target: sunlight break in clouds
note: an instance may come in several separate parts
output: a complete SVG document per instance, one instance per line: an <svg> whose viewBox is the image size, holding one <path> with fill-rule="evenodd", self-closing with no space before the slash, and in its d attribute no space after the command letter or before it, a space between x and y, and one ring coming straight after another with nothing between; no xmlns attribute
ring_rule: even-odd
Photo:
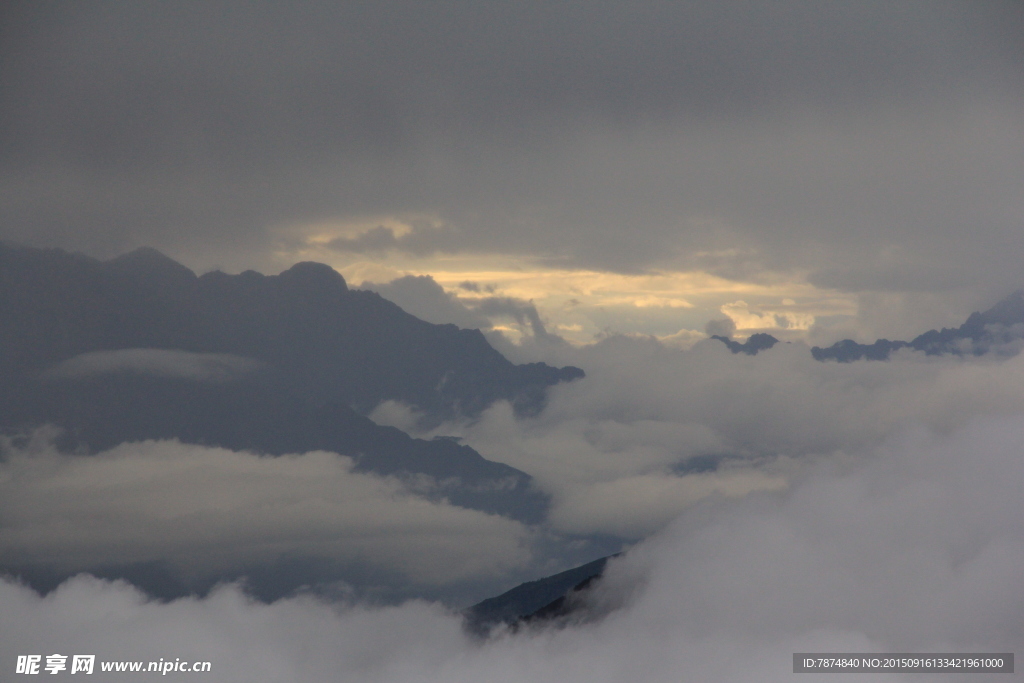
<svg viewBox="0 0 1024 683"><path fill-rule="evenodd" d="M764 307L754 309L743 300L738 300L721 306L720 310L733 321L737 330L800 330L805 331L811 328L815 321L815 315L811 313L786 310L794 305L793 299L784 299L780 310L774 310Z"/></svg>
<svg viewBox="0 0 1024 683"><path fill-rule="evenodd" d="M573 344L591 343L599 335L611 332L648 334L663 338L697 336L709 319L728 314L747 335L752 330L764 330L802 339L818 317L846 320L858 313L854 297L811 285L798 273L758 273L756 279L727 279L702 270L655 270L638 274L547 266L541 260L503 255L461 254L427 254L423 255L381 254L375 261L347 260L332 253L302 251L301 257L327 262L341 272L351 286L378 290L405 276L428 277L443 288L454 304L474 308L484 299L499 296L533 304L548 327ZM415 315L433 320L432 309L402 306ZM444 322L467 325L465 317L453 311ZM516 331L516 337L530 333L529 328ZM299 260L297 253L287 261ZM487 325L486 318L476 323Z"/></svg>
<svg viewBox="0 0 1024 683"><path fill-rule="evenodd" d="M609 330L665 336L702 328L708 319L724 312L735 320L738 328L804 332L814 323L816 315L848 317L856 313L853 297L808 284L805 272L771 272L764 269L748 273L748 277L723 277L693 264L685 268L651 268L631 273L575 267L538 255L465 252L454 239L448 247L430 246L433 237L453 234L453 228L434 216L379 216L345 222L288 226L291 248L275 254L282 264L306 259L330 263L354 286L371 288L405 275L429 276L456 300L472 306L475 299L498 295L531 302L552 328L558 328L569 342L590 343L596 334ZM695 262L757 257L753 254L728 251L694 253ZM759 304L746 305L743 298ZM466 283L479 287L468 290Z"/></svg>
<svg viewBox="0 0 1024 683"><path fill-rule="evenodd" d="M852 465L825 461L808 471L787 491L706 503L613 563L587 602L597 611L611 611L603 620L554 630L532 630L478 644L460 632L459 618L417 601L386 609L333 606L303 596L265 605L248 601L234 587L224 587L205 598L150 603L128 586L78 577L44 599L10 582L0 582L0 661L11 662L18 652L93 652L106 659L177 657L211 661L217 683L296 681L439 682L564 683L792 681L791 654L796 651L927 652L1020 652L1024 646L1024 531L1020 491L1024 486L1024 416L978 421L945 437L915 429L896 436ZM880 675L871 680L960 682L979 679L958 675ZM990 674L983 679L996 683L1013 677Z"/></svg>

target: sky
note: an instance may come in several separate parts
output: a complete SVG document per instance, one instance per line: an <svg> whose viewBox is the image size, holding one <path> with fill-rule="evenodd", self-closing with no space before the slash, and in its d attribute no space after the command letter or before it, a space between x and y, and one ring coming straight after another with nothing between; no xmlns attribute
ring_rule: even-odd
<svg viewBox="0 0 1024 683"><path fill-rule="evenodd" d="M424 274L470 304L485 293L533 303L548 330L580 345L612 333L648 334L682 343L703 336L708 321L729 319L741 338L757 330L827 344L846 336L866 342L953 324L1023 285L1017 267L1024 252L1024 18L1017 2L785 2L513 3L435 2L204 4L6 2L0 22L0 238L110 257L140 246L156 247L196 270L279 272L301 259L328 262L356 286ZM490 315L514 339L530 330Z"/></svg>
<svg viewBox="0 0 1024 683"><path fill-rule="evenodd" d="M105 257L153 246L195 270L280 272L298 261L318 260L430 322L480 328L510 360L581 366L587 377L552 388L543 413L518 419L507 403L423 430L413 406L383 402L370 417L422 437L456 436L487 458L523 469L553 501L548 519L533 527L421 495L431 483L354 472L348 454L312 452L273 458L171 440L121 444L87 459L59 450L50 431L0 439L0 553L78 568L104 561L167 561L184 572L233 572L282 556L305 555L386 576L424 597L463 585L462 602L378 605L344 585L260 604L238 582L176 601L155 602L127 583L81 574L44 597L8 578L0 579L0 681L18 654L94 651L100 659L210 659L218 681L790 680L793 651L1024 651L1022 464L1024 356L928 356L903 348L887 362L817 363L807 347L843 339L911 338L930 328L952 327L1024 284L1024 6L1016 2L439 2L427 3L4 3L0 10L0 239ZM597 621L475 642L451 611L488 586L504 588L597 556L610 536L629 546L588 599ZM253 359L168 349L88 353L50 368L51 381L114 368L205 383L251 370ZM766 331L785 341L755 356L734 354L707 334L746 335Z"/></svg>

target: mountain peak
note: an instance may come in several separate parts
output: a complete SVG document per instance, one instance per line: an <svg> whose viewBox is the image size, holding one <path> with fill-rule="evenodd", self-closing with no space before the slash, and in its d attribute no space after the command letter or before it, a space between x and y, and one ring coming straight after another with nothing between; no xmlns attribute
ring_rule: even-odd
<svg viewBox="0 0 1024 683"><path fill-rule="evenodd" d="M813 347L811 351L815 359L821 361L832 359L842 363L863 359L874 360L888 360L892 352L907 347L933 355L951 354L958 355L970 354L981 355L992 352L1002 355L1016 355L1021 348L1022 332L1021 327L1024 323L1024 291L1018 290L1001 300L985 311L972 313L964 323L956 328L933 329L918 336L910 341L879 339L872 345L860 344L848 339L840 341L827 348Z"/></svg>
<svg viewBox="0 0 1024 683"><path fill-rule="evenodd" d="M103 264L106 269L114 272L149 279L170 280L183 282L193 280L197 277L193 271L157 250L150 247L141 247L107 261Z"/></svg>
<svg viewBox="0 0 1024 683"><path fill-rule="evenodd" d="M330 287L339 288L343 291L348 291L347 285L342 275L328 265L309 261L297 263L290 268L282 272L278 277L285 283L294 283L301 286L324 287Z"/></svg>
<svg viewBox="0 0 1024 683"><path fill-rule="evenodd" d="M1013 325L1024 321L1024 290L1018 290L996 303L987 310L979 314L983 320L985 324L996 324Z"/></svg>
<svg viewBox="0 0 1024 683"><path fill-rule="evenodd" d="M713 335L709 338L718 340L724 343L733 354L742 353L749 355L756 355L759 351L771 349L779 340L771 335L766 333L755 333L750 336L746 342L742 343L732 340L727 337L719 335Z"/></svg>

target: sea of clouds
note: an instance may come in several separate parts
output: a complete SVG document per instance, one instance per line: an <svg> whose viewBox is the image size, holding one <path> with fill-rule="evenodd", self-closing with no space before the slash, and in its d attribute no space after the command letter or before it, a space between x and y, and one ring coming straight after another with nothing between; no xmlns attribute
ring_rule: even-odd
<svg viewBox="0 0 1024 683"><path fill-rule="evenodd" d="M122 445L91 458L57 452L46 438L6 445L0 471L3 553L32 560L165 559L193 571L272 558L280 549L375 566L412 583L434 585L513 574L534 562L534 541L609 533L636 545L609 566L580 622L475 640L450 608L421 601L385 606L306 593L265 604L251 600L239 584L223 585L205 596L154 602L128 584L79 575L44 597L10 579L0 583L0 680L7 680L19 654L96 654L99 660L210 660L216 681L710 681L789 680L794 651L1003 652L1024 650L1024 454L1024 359L932 357L901 351L890 362L818 363L803 343L781 344L756 356L734 355L713 339L679 350L648 338L611 337L582 350L557 344L543 350L546 360L585 367L587 378L554 388L544 413L517 419L508 404L496 404L478 419L446 423L423 435L456 435L488 457L524 469L554 500L548 521L538 529L421 497L414 482L355 473L344 454L312 453L272 458L168 441ZM415 431L415 413L404 405L384 404L373 417ZM876 675L876 680L971 680L953 675Z"/></svg>
<svg viewBox="0 0 1024 683"><path fill-rule="evenodd" d="M790 680L792 652L1019 652L1024 641L1024 530L1020 492L1024 483L1024 417L975 419L945 435L923 428L904 430L853 461L822 460L798 473L785 491L705 500L614 562L590 599L605 618L562 628L503 634L482 643L463 633L458 615L422 601L384 608L334 604L306 595L263 605L246 598L237 586L224 586L206 597L154 603L126 584L79 576L44 598L9 580L0 584L0 656L7 680L17 654L85 653L106 660L185 659L211 661L216 681L711 681ZM876 680L973 680L966 675L875 675ZM995 681L1009 676L987 675L980 680ZM171 674L172 681L199 674Z"/></svg>
<svg viewBox="0 0 1024 683"><path fill-rule="evenodd" d="M652 533L697 501L714 496L737 497L754 491L781 490L798 470L816 460L859 461L893 435L918 426L944 435L980 416L1024 415L1024 358L930 356L903 349L889 362L836 363L815 361L804 343L780 344L755 356L730 353L718 340L706 340L687 350L670 348L650 338L615 336L581 349L556 345L536 352L549 362L574 364L587 369L587 378L553 388L547 409L535 418L517 420L507 404L496 404L477 420L444 425L425 434L456 434L486 457L526 470L555 500L549 523L563 532L610 533L636 538ZM384 404L373 414L376 420L415 430L415 413L400 405Z"/></svg>

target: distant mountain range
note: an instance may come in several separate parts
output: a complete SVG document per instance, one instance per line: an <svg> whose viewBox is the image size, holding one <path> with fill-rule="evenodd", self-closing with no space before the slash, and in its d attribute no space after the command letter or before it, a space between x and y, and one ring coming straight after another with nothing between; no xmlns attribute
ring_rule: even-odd
<svg viewBox="0 0 1024 683"><path fill-rule="evenodd" d="M277 380L296 394L317 404L338 400L364 413L386 399L404 401L438 420L458 413L473 415L500 398L512 401L518 410L527 414L542 409L547 386L584 376L579 368L554 368L541 363L514 365L489 345L480 331L423 322L372 292L350 290L341 275L324 264L301 263L274 277L248 271L236 276L214 271L200 276L153 249L140 249L105 263L67 252L0 245L0 377L25 376L89 351L142 348L233 354L260 361L274 371Z"/></svg>
<svg viewBox="0 0 1024 683"><path fill-rule="evenodd" d="M353 457L357 470L385 475L430 475L438 484L428 495L462 506L536 523L545 517L549 499L531 486L531 478L517 469L491 461L453 439L416 440L396 428L379 426L363 415L387 399L406 402L432 423L457 415L475 415L498 399L509 400L522 415L542 410L548 386L584 376L578 367L555 368L541 363L514 365L493 349L479 331L423 322L373 292L350 290L341 275L326 265L303 262L276 276L214 272L200 276L155 250L145 248L106 262L54 249L42 250L0 243L0 434L25 433L45 423L62 428L59 444L66 452L97 453L123 442L164 439L274 455L325 450Z"/></svg>
<svg viewBox="0 0 1024 683"><path fill-rule="evenodd" d="M720 335L713 335L709 338L718 340L724 343L731 352L735 354L742 353L749 355L756 355L759 351L771 349L779 340L771 335L764 333L755 333L750 336L746 342L741 343Z"/></svg>
<svg viewBox="0 0 1024 683"><path fill-rule="evenodd" d="M904 348L922 351L929 355L981 355L992 353L1003 355L1016 355L1024 345L1024 292L1017 291L985 311L972 313L965 323L956 328L945 328L926 332L909 341L878 339L872 344L861 344L848 339L840 341L827 348L813 347L811 351L814 358L819 361L834 360L841 362L851 362L863 359L870 360L888 360L892 352Z"/></svg>
<svg viewBox="0 0 1024 683"><path fill-rule="evenodd" d="M893 351L905 348L924 352L928 355L983 355L991 353L1007 356L1015 355L1024 349L1024 292L1018 290L986 311L972 313L964 324L956 328L945 328L926 332L909 341L879 339L871 344L861 344L849 339L842 340L826 348L812 346L811 353L817 361L835 360L842 363L860 360L888 360ZM711 339L721 341L734 354L742 353L752 355L772 348L779 340L767 333L755 333L742 343L720 335L712 335Z"/></svg>

